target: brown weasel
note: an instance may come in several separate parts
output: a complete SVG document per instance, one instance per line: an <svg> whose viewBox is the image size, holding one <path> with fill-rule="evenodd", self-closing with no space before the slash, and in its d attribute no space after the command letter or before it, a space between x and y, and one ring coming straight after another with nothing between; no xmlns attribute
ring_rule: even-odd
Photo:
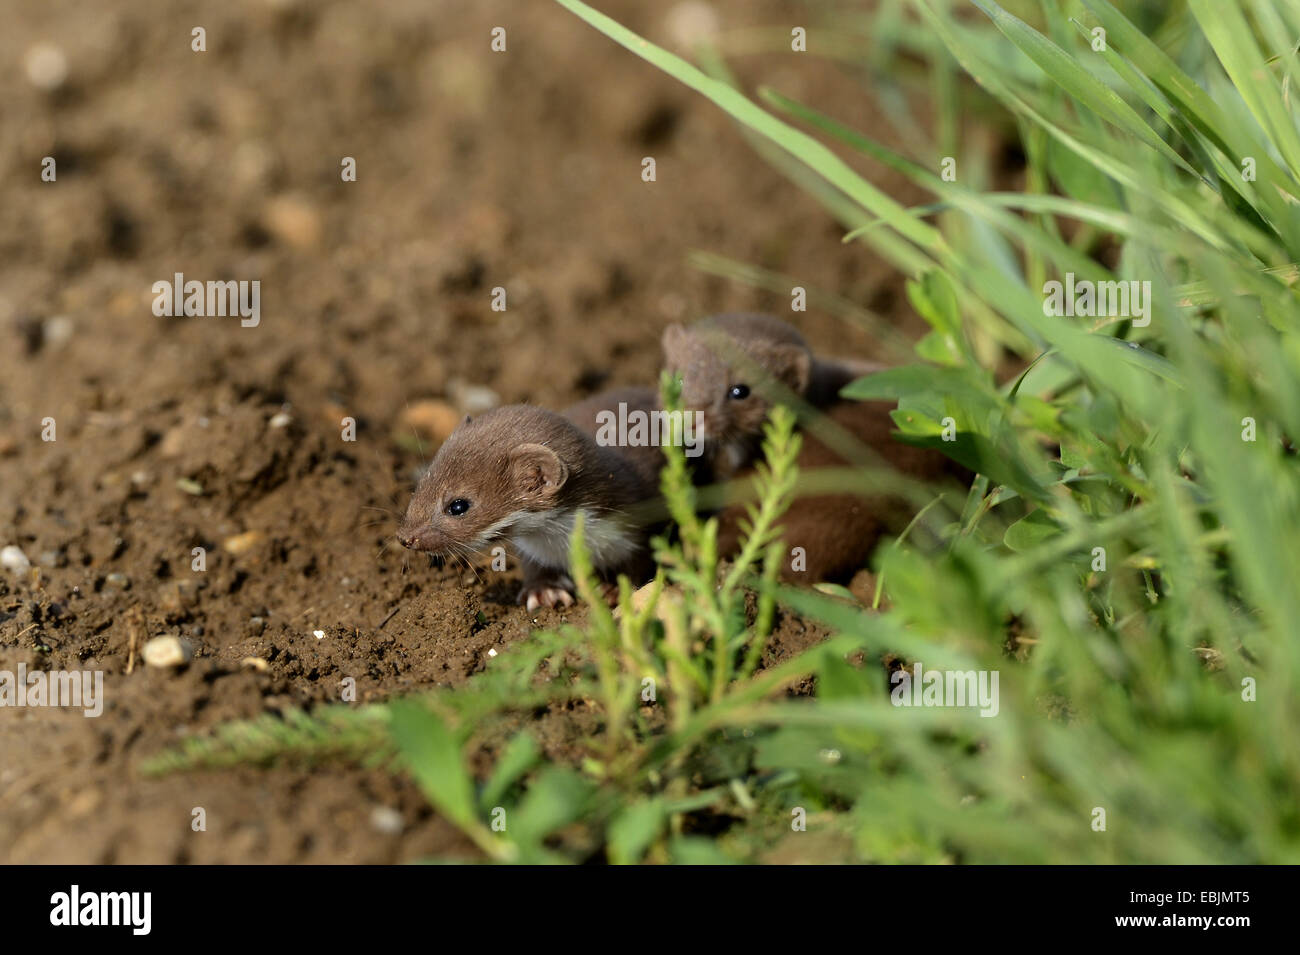
<svg viewBox="0 0 1300 955"><path fill-rule="evenodd" d="M723 480L754 461L759 454L763 425L773 404L781 403L786 391L821 410L840 402L839 391L850 382L885 366L863 360L832 360L815 357L798 331L784 321L768 315L729 312L705 319L687 329L680 325L669 325L662 337L666 368L681 378L683 408L703 412L706 452L712 477Z"/></svg>
<svg viewBox="0 0 1300 955"><path fill-rule="evenodd" d="M595 571L607 582L624 572L640 584L653 573L648 540L663 453L656 446L620 447L605 444L598 425L623 404L633 411L652 412L659 404L650 389L627 389L604 393L573 406L563 415L533 406L514 405L497 408L462 423L444 442L417 486L397 536L405 547L442 556L465 555L507 539L518 553L525 573L519 600L531 609L573 604L574 583L569 574L569 540L579 511L584 515L585 538Z"/></svg>
<svg viewBox="0 0 1300 955"><path fill-rule="evenodd" d="M814 356L798 332L782 320L766 315L726 314L707 319L689 328L670 326L662 336L666 368L681 378L684 408L704 412L705 465L696 472L701 483L747 476L759 456L763 424L772 405L794 396L808 403L902 474L930 481L955 471L942 455L893 440L890 402L858 402L839 398L839 391L852 380L883 367L867 361L820 359ZM799 561L783 561L783 578L793 581L811 581L849 577L865 563L882 533L900 529L907 518L907 503L892 497L843 493L797 498L780 523L787 547L803 549ZM848 467L850 462L802 428L802 445L797 463L801 473L828 467ZM733 504L719 512L719 545L724 555L738 550L744 507Z"/></svg>

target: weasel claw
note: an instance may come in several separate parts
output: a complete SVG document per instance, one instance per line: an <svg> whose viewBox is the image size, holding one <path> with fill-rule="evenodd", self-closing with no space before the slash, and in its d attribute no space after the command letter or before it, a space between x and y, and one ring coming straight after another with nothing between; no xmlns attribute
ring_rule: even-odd
<svg viewBox="0 0 1300 955"><path fill-rule="evenodd" d="M574 598L566 589L555 587L537 587L525 590L522 596L526 604L526 609L531 612L541 607L554 608L558 606L568 607L574 605Z"/></svg>

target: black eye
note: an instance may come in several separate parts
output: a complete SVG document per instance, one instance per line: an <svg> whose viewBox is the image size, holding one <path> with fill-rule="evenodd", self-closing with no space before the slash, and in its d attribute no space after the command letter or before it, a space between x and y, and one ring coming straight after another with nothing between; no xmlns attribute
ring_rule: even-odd
<svg viewBox="0 0 1300 955"><path fill-rule="evenodd" d="M736 400L742 400L748 397L750 393L749 387L743 384L739 384L731 387L728 393L728 398Z"/></svg>
<svg viewBox="0 0 1300 955"><path fill-rule="evenodd" d="M460 516L467 512L470 508L471 504L467 499L461 498L457 498L447 504L445 511L448 515L455 516Z"/></svg>

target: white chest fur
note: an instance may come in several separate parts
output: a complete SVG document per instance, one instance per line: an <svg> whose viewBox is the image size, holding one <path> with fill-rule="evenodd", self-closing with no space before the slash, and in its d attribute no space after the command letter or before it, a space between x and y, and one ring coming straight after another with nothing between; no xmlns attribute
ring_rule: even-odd
<svg viewBox="0 0 1300 955"><path fill-rule="evenodd" d="M542 566L556 568L568 568L569 546L578 510L571 509L560 512L520 512L511 522L510 538L523 556ZM626 562L636 551L640 545L637 531L616 517L598 515L584 508L584 536L594 569L600 571L616 567Z"/></svg>

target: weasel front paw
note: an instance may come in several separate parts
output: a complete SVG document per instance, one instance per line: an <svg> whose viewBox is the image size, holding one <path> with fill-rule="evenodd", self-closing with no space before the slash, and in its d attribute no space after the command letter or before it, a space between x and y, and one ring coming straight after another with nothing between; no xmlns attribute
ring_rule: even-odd
<svg viewBox="0 0 1300 955"><path fill-rule="evenodd" d="M528 611L534 611L540 607L555 608L560 606L568 607L574 605L574 597L569 590L561 586L533 586L524 588L519 597L519 602L525 604Z"/></svg>

